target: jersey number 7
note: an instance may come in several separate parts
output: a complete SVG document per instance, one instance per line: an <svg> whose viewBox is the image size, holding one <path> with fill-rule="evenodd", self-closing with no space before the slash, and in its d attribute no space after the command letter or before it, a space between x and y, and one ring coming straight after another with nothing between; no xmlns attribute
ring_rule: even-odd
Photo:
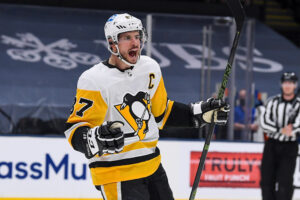
<svg viewBox="0 0 300 200"><path fill-rule="evenodd" d="M80 117L83 117L84 112L88 110L91 106L92 108L92 106L94 102L91 100L84 98L80 98L79 103L80 104L84 104L84 105L81 109L76 112L76 115ZM74 107L76 103L76 96L75 99L72 110L71 109L71 114L74 110Z"/></svg>

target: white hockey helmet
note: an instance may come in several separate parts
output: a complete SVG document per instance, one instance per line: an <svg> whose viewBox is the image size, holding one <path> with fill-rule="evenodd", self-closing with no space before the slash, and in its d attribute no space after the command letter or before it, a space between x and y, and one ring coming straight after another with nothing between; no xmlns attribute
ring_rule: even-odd
<svg viewBox="0 0 300 200"><path fill-rule="evenodd" d="M141 45L140 49L142 50L143 46L146 41L146 32L142 24L141 20L133 16L126 13L122 14L115 14L110 17L107 21L104 27L105 36L107 41L108 49L112 54L117 55L123 62L124 60L126 64L131 65L133 65L132 64L123 59L119 52L118 45L118 37L120 33L128 32L133 31L138 31L140 32L141 40ZM113 52L109 42L110 38L112 40L115 45L116 43L117 51L118 52Z"/></svg>

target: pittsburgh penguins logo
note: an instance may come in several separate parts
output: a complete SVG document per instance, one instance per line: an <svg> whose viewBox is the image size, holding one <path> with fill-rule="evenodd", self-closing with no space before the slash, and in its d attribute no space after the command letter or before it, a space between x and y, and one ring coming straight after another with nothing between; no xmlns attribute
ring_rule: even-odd
<svg viewBox="0 0 300 200"><path fill-rule="evenodd" d="M150 95L147 93L143 92L139 92L134 96L128 93L123 97L123 101L120 105L115 105L115 107L119 112L132 128L134 131L134 135L138 135L141 140L145 137L146 133L149 131L148 122L151 116L150 111Z"/></svg>

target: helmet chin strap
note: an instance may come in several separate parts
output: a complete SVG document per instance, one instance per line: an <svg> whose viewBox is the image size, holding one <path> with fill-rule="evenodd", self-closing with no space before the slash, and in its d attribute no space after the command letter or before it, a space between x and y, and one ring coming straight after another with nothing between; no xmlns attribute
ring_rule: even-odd
<svg viewBox="0 0 300 200"><path fill-rule="evenodd" d="M129 62L124 58L122 56L120 52L117 44L116 43L115 47L116 45L117 53L112 53L115 55L124 63L129 66L135 66L138 61L139 61L140 57L141 50L138 56L137 62L134 64L133 64Z"/></svg>
<svg viewBox="0 0 300 200"><path fill-rule="evenodd" d="M116 43L114 43L117 50L117 52L113 52L112 48L110 47L111 43L110 45L109 41L107 47L110 52L114 55L118 57L122 62L129 66L135 66L136 64L139 60L141 55L141 52L144 46L144 41L141 45L140 51L138 57L137 62L134 64L133 64L129 62L124 58L122 56L119 50L118 44Z"/></svg>

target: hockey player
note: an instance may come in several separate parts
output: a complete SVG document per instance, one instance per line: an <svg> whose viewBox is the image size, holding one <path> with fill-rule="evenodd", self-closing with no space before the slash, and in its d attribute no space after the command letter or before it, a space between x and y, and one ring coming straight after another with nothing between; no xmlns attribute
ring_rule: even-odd
<svg viewBox="0 0 300 200"><path fill-rule="evenodd" d="M78 80L76 97L72 111L67 121L67 127L65 134L74 149L85 154L89 161L89 165L93 182L97 189L101 191L104 200L151 200L169 200L173 198L166 174L161 164L161 157L157 144L159 136L159 130L166 126L185 126L202 125L210 123L214 112L214 123L224 125L227 121L229 106L222 100L211 99L187 105L172 101L168 99L160 67L156 61L149 57L140 55L146 38L145 31L140 20L126 13L112 15L106 23L104 29L109 51L112 53L109 59L94 66L83 73Z"/></svg>
<svg viewBox="0 0 300 200"><path fill-rule="evenodd" d="M294 72L287 72L282 74L281 81L281 85L282 93L269 99L266 105L265 111L261 115L261 125L267 135L263 152L263 157L261 167L261 187L263 200L291 200L293 195L293 176L295 168L298 151L298 147L297 136L300 132L300 115L299 111L300 107L300 98L295 96L295 91L297 87L297 81L298 79Z"/></svg>

